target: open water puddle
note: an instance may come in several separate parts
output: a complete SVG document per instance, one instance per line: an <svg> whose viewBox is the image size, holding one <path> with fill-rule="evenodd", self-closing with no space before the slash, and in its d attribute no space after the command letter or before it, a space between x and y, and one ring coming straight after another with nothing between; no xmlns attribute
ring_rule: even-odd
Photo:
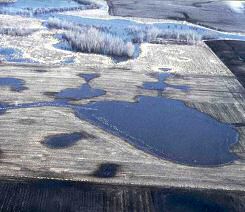
<svg viewBox="0 0 245 212"><path fill-rule="evenodd" d="M28 89L23 85L25 84L24 80L19 79L15 78L0 78L0 87L10 87L12 91L20 92L26 89Z"/></svg>

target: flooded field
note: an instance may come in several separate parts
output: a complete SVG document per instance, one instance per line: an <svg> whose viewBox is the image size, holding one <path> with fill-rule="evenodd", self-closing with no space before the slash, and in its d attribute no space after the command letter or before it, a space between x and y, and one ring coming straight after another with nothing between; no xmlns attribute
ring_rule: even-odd
<svg viewBox="0 0 245 212"><path fill-rule="evenodd" d="M68 107L72 108L80 119L84 119L122 138L137 148L164 159L183 164L195 166L212 166L226 164L238 159L236 155L230 152L230 147L238 141L238 133L233 129L231 125L220 123L214 119L194 109L189 108L182 102L165 98L159 93L159 97L138 96L135 103L112 101L100 101L82 106L75 106L69 103L69 101L87 99L105 95L106 91L99 89L92 88L88 83L100 76L94 73L90 74L79 74L87 81L79 88L69 88L54 94L54 96L57 100L53 102L42 102L39 106L51 106ZM83 138L82 134L76 132L71 134L57 135L45 139L43 144L51 148L59 148L68 147L72 145ZM172 86L164 82L172 74L166 73L156 73L152 76L157 78L159 82L151 82L143 83L142 89L151 90L155 90L161 92L169 87L187 92L189 86ZM8 86L14 91L19 91L23 90L23 81L12 78L0 78L0 86ZM34 104L26 104L15 106L10 105L4 109L29 108L40 103Z"/></svg>
<svg viewBox="0 0 245 212"><path fill-rule="evenodd" d="M35 0L18 0L0 4L0 172L0 210L11 211L163 211L244 211L245 126L244 54L245 30L245 3L241 1L196 1L168 0L164 1L78 0L43 1Z"/></svg>

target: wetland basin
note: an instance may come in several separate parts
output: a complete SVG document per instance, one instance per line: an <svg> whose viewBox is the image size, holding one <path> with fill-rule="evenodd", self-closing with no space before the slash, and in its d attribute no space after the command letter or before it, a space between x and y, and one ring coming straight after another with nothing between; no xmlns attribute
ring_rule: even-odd
<svg viewBox="0 0 245 212"><path fill-rule="evenodd" d="M230 152L230 146L238 142L238 134L232 125L218 122L217 120L206 114L192 108L188 107L181 101L166 98L162 95L154 96L137 96L137 102L133 103L122 101L98 101L84 105L75 105L68 102L71 100L88 99L98 95L97 94L103 95L107 92L100 89L94 89L89 85L89 81L99 76L93 74L89 75L80 75L88 82L79 88L66 89L57 94L53 102L33 103L11 106L6 106L5 110L12 109L36 107L50 105L50 106L67 107L73 109L78 118L85 120L115 135L120 137L131 144L135 147L160 158L172 161L181 164L193 166L215 166L230 163L239 158L234 153ZM159 80L155 82L144 82L141 89L157 90L160 95L167 87L180 89L184 92L188 92L188 86L173 86L163 81L172 74L165 72L163 73L154 73L153 76ZM51 143L58 147L60 142L66 146L66 139L70 139L69 135L64 137L63 135L48 140L47 144ZM72 144L80 141L80 135L75 134L71 142ZM8 86L14 86L8 83ZM59 96L61 99L55 99Z"/></svg>

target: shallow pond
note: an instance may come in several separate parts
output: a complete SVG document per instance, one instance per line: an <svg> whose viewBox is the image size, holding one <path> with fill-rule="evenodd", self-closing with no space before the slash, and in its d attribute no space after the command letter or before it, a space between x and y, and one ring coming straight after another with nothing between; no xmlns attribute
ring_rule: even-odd
<svg viewBox="0 0 245 212"><path fill-rule="evenodd" d="M20 92L26 89L27 88L23 85L25 84L24 80L19 79L15 78L0 78L0 87L10 87L12 91Z"/></svg>
<svg viewBox="0 0 245 212"><path fill-rule="evenodd" d="M165 159L171 160L182 164L195 165L216 165L228 163L238 158L228 150L230 145L236 143L238 138L237 132L229 125L220 123L214 119L207 115L185 106L182 102L159 97L154 97L140 96L137 104L133 103L113 101L96 102L85 106L92 110L85 110L82 108L76 108L76 114L79 118L88 120L102 128L121 137L138 148L154 154Z"/></svg>
<svg viewBox="0 0 245 212"><path fill-rule="evenodd" d="M18 63L37 63L37 62L27 58L23 58L23 55L21 51L17 49L11 48L1 48L0 46L0 61L2 60L4 61Z"/></svg>
<svg viewBox="0 0 245 212"><path fill-rule="evenodd" d="M145 89L152 90L156 90L163 91L168 87L181 90L184 91L188 91L189 89L189 87L184 85L183 86L181 85L175 86L177 85L171 85L165 82L166 79L172 76L172 75L173 74L165 72L167 73L155 73L154 72L153 77L158 79L158 82L147 82L143 83L143 88Z"/></svg>
<svg viewBox="0 0 245 212"><path fill-rule="evenodd" d="M79 76L83 78L87 82L83 84L78 88L68 88L61 91L54 96L58 99L71 100L79 100L91 98L101 96L106 94L105 90L93 88L89 85L89 82L95 78L99 77L99 75L95 73L90 73L92 74L80 74Z"/></svg>

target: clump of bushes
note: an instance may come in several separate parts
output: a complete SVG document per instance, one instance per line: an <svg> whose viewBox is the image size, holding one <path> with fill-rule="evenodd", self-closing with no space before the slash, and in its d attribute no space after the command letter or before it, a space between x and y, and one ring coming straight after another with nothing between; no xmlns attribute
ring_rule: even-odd
<svg viewBox="0 0 245 212"><path fill-rule="evenodd" d="M51 28L61 29L65 31L62 35L62 39L65 40L66 48L70 46L72 50L90 53L94 53L106 55L117 56L127 57L131 58L134 56L135 48L132 42L125 41L121 38L106 31L105 29L97 28L93 26L88 26L76 25L70 22L60 20L56 18L52 18L48 20L47 25L50 29Z"/></svg>
<svg viewBox="0 0 245 212"><path fill-rule="evenodd" d="M128 33L132 38L132 41L135 43L149 42L150 43L154 42L159 38L169 40L175 40L179 42L185 42L189 44L192 44L200 42L202 40L202 36L193 30L173 29L166 29L162 30L156 27L152 26L140 27L136 26L132 26L126 29Z"/></svg>
<svg viewBox="0 0 245 212"><path fill-rule="evenodd" d="M49 28L60 29L64 30L77 31L83 31L89 28L85 26L75 25L74 23L63 20L56 18L49 18L47 22L46 21L46 26Z"/></svg>
<svg viewBox="0 0 245 212"><path fill-rule="evenodd" d="M95 28L92 27L85 31L69 31L64 33L63 35L63 39L65 39L69 44L73 50L84 52L93 53L97 53L106 55L117 56L125 56L130 58L133 57L135 49L133 44L131 43L133 42L126 42L122 39L109 33L106 33L102 32Z"/></svg>
<svg viewBox="0 0 245 212"><path fill-rule="evenodd" d="M106 32L109 33L109 29L106 27L101 27L103 26L98 27L93 25L84 25L74 24L74 23L69 21L63 20L56 18L49 18L47 22L46 21L46 26L49 28L66 30L83 32L87 30L92 27L98 29L100 31Z"/></svg>
<svg viewBox="0 0 245 212"><path fill-rule="evenodd" d="M135 26L131 26L126 29L127 33L131 36L133 42L135 43L152 42L152 41L157 39L160 36L161 32L158 28L150 26L143 27Z"/></svg>
<svg viewBox="0 0 245 212"><path fill-rule="evenodd" d="M153 25L133 25L128 27L124 29L126 33L119 37L115 30L114 35L110 27L93 26L81 25L66 21L55 18L50 18L47 22L47 27L51 28L60 29L64 31L61 37L64 41L65 48L77 51L102 54L116 56L125 56L131 58L137 53L136 46L144 42L153 43L158 43L164 40L184 43L191 44L196 44L202 41L204 37L205 33L203 32L200 34L195 28L181 27L176 26L172 27L161 28Z"/></svg>

